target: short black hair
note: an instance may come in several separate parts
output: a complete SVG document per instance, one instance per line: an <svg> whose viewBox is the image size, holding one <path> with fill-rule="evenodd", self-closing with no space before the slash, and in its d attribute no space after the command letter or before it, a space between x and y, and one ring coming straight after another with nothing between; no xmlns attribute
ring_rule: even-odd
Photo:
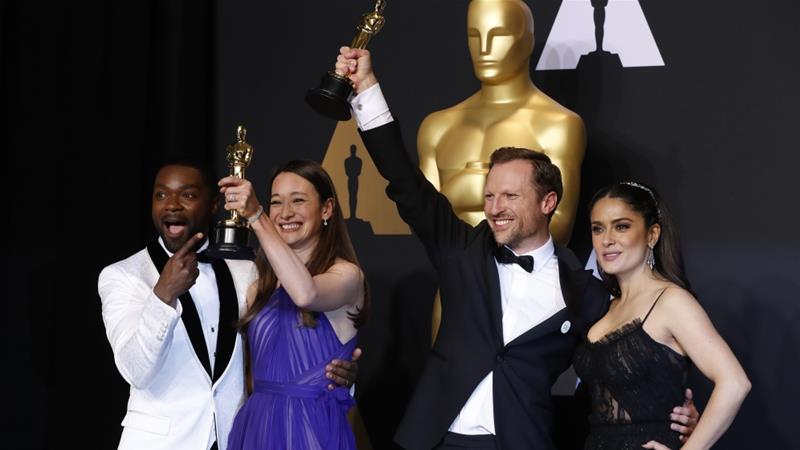
<svg viewBox="0 0 800 450"><path fill-rule="evenodd" d="M200 172L212 198L214 197L217 190L217 182L218 178L213 166L206 158L202 158L195 155L179 154L168 154L163 157L155 170L151 179L155 179L159 171L164 167L172 165L190 167Z"/></svg>

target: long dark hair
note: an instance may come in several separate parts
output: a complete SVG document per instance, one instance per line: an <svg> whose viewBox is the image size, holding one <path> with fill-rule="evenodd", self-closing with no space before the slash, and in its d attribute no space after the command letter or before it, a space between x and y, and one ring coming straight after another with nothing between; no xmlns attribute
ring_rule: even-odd
<svg viewBox="0 0 800 450"><path fill-rule="evenodd" d="M603 188L596 192L589 204L590 215L596 203L602 198L615 198L624 202L635 212L641 215L644 219L646 228L650 229L652 225L659 224L661 229L660 237L653 249L655 261L654 270L658 276L673 283L690 292L691 288L685 273L678 232L673 220L671 213L656 190L643 184L631 182L621 182ZM617 298L621 295L619 284L615 276L607 274L601 271L602 278L610 292Z"/></svg>
<svg viewBox="0 0 800 450"><path fill-rule="evenodd" d="M333 210L327 226L322 227L317 244L306 266L312 276L324 273L340 258L360 267L347 230L343 215L340 209L334 186L328 174L317 162L306 160L293 160L278 168L271 177L267 199L272 197L272 183L279 174L289 172L300 176L312 184L322 204L329 199L333 199ZM257 293L253 303L239 323L241 327L246 326L268 302L277 286L278 279L260 247L255 261L259 276L257 283ZM369 315L371 302L366 278L364 284L364 303L356 314L348 313L356 329L365 323ZM319 313L300 308L303 326L315 327Z"/></svg>

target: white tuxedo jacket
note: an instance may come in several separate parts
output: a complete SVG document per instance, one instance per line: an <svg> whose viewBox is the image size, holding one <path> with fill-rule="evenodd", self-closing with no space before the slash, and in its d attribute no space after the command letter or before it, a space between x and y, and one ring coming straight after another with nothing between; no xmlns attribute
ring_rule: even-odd
<svg viewBox="0 0 800 450"><path fill-rule="evenodd" d="M243 344L241 333L230 326L246 309L245 296L248 286L258 277L254 264L248 261L219 260L213 264L220 295L220 318L215 371L210 372L207 349L198 316L190 295L183 294L175 310L157 298L153 290L167 256L156 240L147 248L104 269L99 276L98 288L102 304L102 316L118 370L131 387L127 413L122 423L123 428L119 450L206 450L210 434L215 426L219 450L227 449L227 439L236 413L245 398ZM151 259L155 250L163 253Z"/></svg>

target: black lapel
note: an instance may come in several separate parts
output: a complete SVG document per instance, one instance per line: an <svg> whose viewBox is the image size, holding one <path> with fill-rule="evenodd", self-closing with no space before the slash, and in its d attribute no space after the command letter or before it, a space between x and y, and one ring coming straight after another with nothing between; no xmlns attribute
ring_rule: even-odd
<svg viewBox="0 0 800 450"><path fill-rule="evenodd" d="M580 317L584 300L584 295L589 281L592 276L592 271L580 268L575 270L567 263L566 258L562 258L563 251L556 246L556 254L558 258L559 268L559 275L562 293L567 308L573 317ZM577 264L577 259L573 257L572 258Z"/></svg>
<svg viewBox="0 0 800 450"><path fill-rule="evenodd" d="M562 309L516 338L507 344L507 347L523 344L533 341L541 336L552 332L556 329L560 329L563 325L564 321L569 317L569 313L566 308L562 308Z"/></svg>
<svg viewBox="0 0 800 450"><path fill-rule="evenodd" d="M530 342L544 335L562 327L566 320L571 321L569 330L582 330L584 320L582 312L585 291L591 276L591 271L580 269L572 269L578 263L576 258L571 254L565 254L556 247L555 252L558 259L560 284L566 308L562 309L531 329L527 331L509 343L508 346L523 344ZM568 257L572 265L567 262Z"/></svg>
<svg viewBox="0 0 800 450"><path fill-rule="evenodd" d="M501 294L498 271L494 256L494 247L497 245L493 239L488 239L485 262L485 276L487 291L486 297L489 304L488 305L493 326L496 332L502 346L503 340L502 315Z"/></svg>
<svg viewBox="0 0 800 450"><path fill-rule="evenodd" d="M223 259L218 259L213 262L212 266L214 270L217 284L220 303L220 308L216 352L216 356L214 372L212 380L217 381L226 368L234 349L237 332L236 323L239 316L238 299L233 279L228 266Z"/></svg>
<svg viewBox="0 0 800 450"><path fill-rule="evenodd" d="M212 376L208 351L198 313L192 298L188 291L179 297L183 310L181 317L197 357L208 374L210 378ZM169 257L156 239L148 243L147 249L151 259L160 274L163 270Z"/></svg>

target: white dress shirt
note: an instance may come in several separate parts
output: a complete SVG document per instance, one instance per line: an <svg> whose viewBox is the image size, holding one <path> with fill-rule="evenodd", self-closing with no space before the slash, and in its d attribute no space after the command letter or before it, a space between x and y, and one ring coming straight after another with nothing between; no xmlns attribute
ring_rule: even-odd
<svg viewBox="0 0 800 450"><path fill-rule="evenodd" d="M561 291L558 264L553 242L551 237L543 246L524 254L534 257L534 268L530 274L516 264L501 264L496 262L500 282L503 338L506 345L527 331L541 323L565 307L565 302ZM468 435L485 434L495 434L493 402L493 374L491 371L475 389L449 428L451 432Z"/></svg>
<svg viewBox="0 0 800 450"><path fill-rule="evenodd" d="M210 362L210 367L213 373L215 363L220 307L220 302L219 295L215 273L211 263L198 262L199 274L194 285L188 290L191 296L197 310L202 328ZM159 243L168 255L172 257L173 253L168 250L159 236ZM204 250L208 247L208 240L200 248L198 252Z"/></svg>
<svg viewBox="0 0 800 450"><path fill-rule="evenodd" d="M198 262L199 274L193 286L189 289L189 293L197 310L205 341L212 373L215 365L220 306L219 294L216 277L211 263ZM208 448L216 439L216 426L214 423L209 437ZM170 258L174 255L165 246L161 237L157 240ZM197 252L204 250L208 247L207 239ZM178 301L178 314L183 311Z"/></svg>
<svg viewBox="0 0 800 450"><path fill-rule="evenodd" d="M501 264L496 262L499 276L501 296L503 338L505 345L566 307L560 285L558 263L552 237L542 246L526 254L534 257L534 269L530 274L516 264ZM491 371L475 389L449 428L451 432L468 435L495 434L493 402L493 375ZM379 85L377 84L350 99L351 104L358 127L364 132L393 121L392 117Z"/></svg>

